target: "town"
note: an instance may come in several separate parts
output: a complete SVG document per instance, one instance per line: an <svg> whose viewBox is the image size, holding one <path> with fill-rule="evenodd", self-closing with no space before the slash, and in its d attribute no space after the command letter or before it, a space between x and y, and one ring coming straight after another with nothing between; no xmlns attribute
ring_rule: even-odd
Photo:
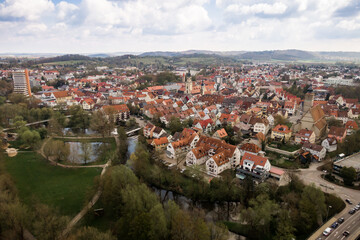
<svg viewBox="0 0 360 240"><path fill-rule="evenodd" d="M272 201L270 191L265 194L268 200L258 199L246 186L250 185L257 191L265 191L264 187L276 189L277 194L283 188L302 199L295 206L316 201L320 198L318 205L309 208L307 214L318 210L314 217L297 216L300 221L308 221L306 228L292 219L291 231L272 233L267 231L264 236L253 236L254 239L296 239L303 233L310 239L336 239L343 236L355 237L359 232L357 216L360 202L359 184L360 180L359 129L360 104L358 99L360 87L360 69L352 65L265 63L242 62L236 64L199 66L195 64L180 66L116 66L98 58L96 66L88 60L82 61L82 56L70 55L51 59L30 60L26 58L16 65L7 58L2 59L0 73L1 81L0 114L2 143L7 154L7 161L22 157L30 148L37 151L57 167L86 167L107 169L111 165L124 164L132 169L137 176L151 186L185 196L195 202L208 200L208 195L215 194L209 202L228 202L227 213L211 221L225 220L224 227L237 234L249 237L249 233L269 222L248 226L250 230L239 230L237 225L256 220L247 215L251 206L256 209L251 196L260 204L256 210L261 211L261 204L291 204L288 199L276 197ZM197 190L188 189L186 181L191 181L201 185ZM227 186L229 192L216 193L216 184ZM297 182L305 189L300 191L290 187ZM67 227L62 234L66 235L79 220ZM314 191L314 196L303 196L307 191ZM106 207L85 212L99 211L103 212ZM291 215L282 217L281 221L286 221ZM172 174L177 180L170 180ZM94 206L98 196L89 208Z"/></svg>

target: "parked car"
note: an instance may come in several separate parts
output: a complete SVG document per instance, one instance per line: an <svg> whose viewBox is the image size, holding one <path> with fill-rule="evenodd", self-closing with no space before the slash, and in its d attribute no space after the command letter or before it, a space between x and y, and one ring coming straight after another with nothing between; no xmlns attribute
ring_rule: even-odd
<svg viewBox="0 0 360 240"><path fill-rule="evenodd" d="M340 225L336 222L334 222L331 226L331 228L335 229Z"/></svg>
<svg viewBox="0 0 360 240"><path fill-rule="evenodd" d="M354 210L358 211L360 208L359 204L358 206L357 204L354 208Z"/></svg>
<svg viewBox="0 0 360 240"><path fill-rule="evenodd" d="M342 217L343 218L340 218L336 221L340 224L342 224L344 222L344 218Z"/></svg>
<svg viewBox="0 0 360 240"><path fill-rule="evenodd" d="M333 229L328 227L328 228L325 229L323 233L324 236L329 236Z"/></svg>
<svg viewBox="0 0 360 240"><path fill-rule="evenodd" d="M347 199L345 200L348 204L352 204L353 203L349 200L351 199Z"/></svg>
<svg viewBox="0 0 360 240"><path fill-rule="evenodd" d="M348 213L352 215L353 214L356 212L354 209L351 209Z"/></svg>
<svg viewBox="0 0 360 240"><path fill-rule="evenodd" d="M348 231L344 231L343 233L343 237L344 236L346 237L350 235L350 232Z"/></svg>

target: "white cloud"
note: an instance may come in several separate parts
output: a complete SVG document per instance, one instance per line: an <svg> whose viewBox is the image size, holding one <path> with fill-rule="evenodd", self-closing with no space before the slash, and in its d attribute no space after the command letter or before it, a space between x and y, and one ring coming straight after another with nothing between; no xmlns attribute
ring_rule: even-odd
<svg viewBox="0 0 360 240"><path fill-rule="evenodd" d="M31 21L40 19L43 13L50 12L54 10L54 5L52 1L50 0L30 0L32 1L26 0L5 0L5 2L0 4L0 18L23 18L23 19Z"/></svg>
<svg viewBox="0 0 360 240"><path fill-rule="evenodd" d="M74 4L69 3L64 1L62 1L56 5L57 11L57 15L59 19L63 20L68 17L72 18L74 17L73 12L79 9L79 7Z"/></svg>
<svg viewBox="0 0 360 240"><path fill-rule="evenodd" d="M231 13L242 14L261 14L259 13L272 15L273 14L284 14L287 9L287 5L284 5L286 4L279 2L277 2L273 4L262 3L250 5L232 4L226 7L226 11Z"/></svg>

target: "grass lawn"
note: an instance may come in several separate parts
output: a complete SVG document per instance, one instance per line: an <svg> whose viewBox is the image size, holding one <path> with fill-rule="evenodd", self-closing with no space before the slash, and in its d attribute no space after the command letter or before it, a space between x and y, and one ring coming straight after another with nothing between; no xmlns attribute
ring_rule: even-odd
<svg viewBox="0 0 360 240"><path fill-rule="evenodd" d="M61 214L72 216L78 213L84 205L87 193L88 193L94 184L94 177L100 175L102 168L67 169L51 165L37 153L30 152L28 153L20 153L15 157L12 158L8 157L5 158L5 165L6 169L12 177L19 192L20 199L26 204L31 205L32 199L37 200L52 207L56 207L60 210Z"/></svg>

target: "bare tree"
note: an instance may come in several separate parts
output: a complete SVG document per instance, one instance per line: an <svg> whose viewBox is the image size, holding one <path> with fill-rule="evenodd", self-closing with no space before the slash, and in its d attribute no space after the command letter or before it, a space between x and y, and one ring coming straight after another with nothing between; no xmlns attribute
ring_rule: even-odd
<svg viewBox="0 0 360 240"><path fill-rule="evenodd" d="M91 143L89 142L81 142L81 148L83 153L82 155L85 165L87 164L87 163L90 159L91 153L92 151L91 147Z"/></svg>

